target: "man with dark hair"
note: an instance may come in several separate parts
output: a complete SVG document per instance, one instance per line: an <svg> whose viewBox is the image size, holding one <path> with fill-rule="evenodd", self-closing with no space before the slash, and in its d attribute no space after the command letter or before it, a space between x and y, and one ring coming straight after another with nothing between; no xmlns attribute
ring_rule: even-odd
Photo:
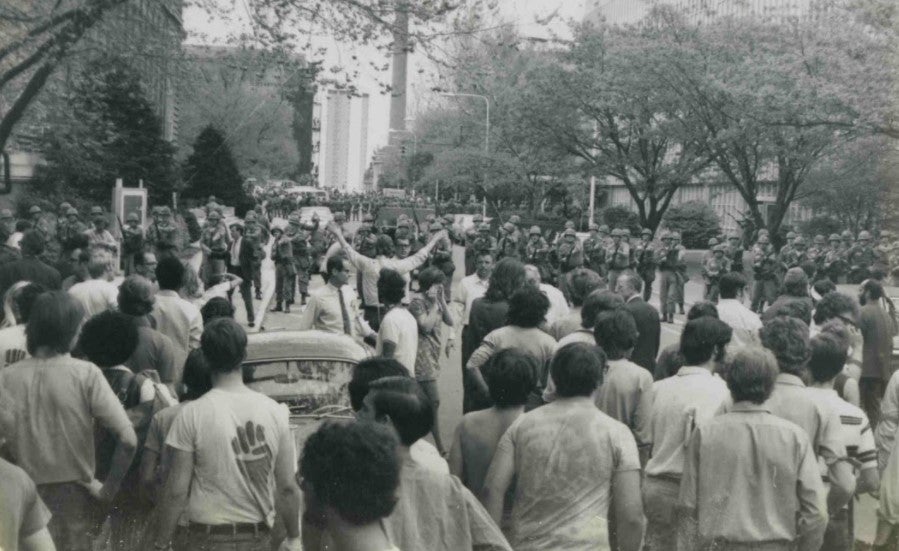
<svg viewBox="0 0 899 551"><path fill-rule="evenodd" d="M486 474L500 439L508 428L523 412L540 374L540 367L533 356L515 349L508 348L495 353L484 367L484 374L493 406L487 409L468 413L462 419L456 431L449 457L450 471L460 478L469 489L476 494L481 491Z"/></svg>
<svg viewBox="0 0 899 551"><path fill-rule="evenodd" d="M245 229L242 222L236 220L230 227L231 244L229 246L228 264L227 269L229 273L236 275L241 279L239 290L246 313L248 325L252 329L255 325L255 314L254 310L252 288L258 260L264 255L258 242L244 238Z"/></svg>
<svg viewBox="0 0 899 551"><path fill-rule="evenodd" d="M586 268L577 268L565 275L569 283L565 285L571 305L569 313L550 324L549 332L556 340L560 340L566 336L577 331L582 328L581 312L585 301L592 292L604 286L604 282L598 273Z"/></svg>
<svg viewBox="0 0 899 551"><path fill-rule="evenodd" d="M155 303L151 314L157 330L170 338L176 348L175 366L182 366L189 351L200 347L200 340L203 330L203 321L199 309L192 303L180 297L179 292L183 286L185 277L185 267L176 256L167 255L158 261L155 273L159 289L155 296Z"/></svg>
<svg viewBox="0 0 899 551"><path fill-rule="evenodd" d="M540 290L549 299L549 307L545 316L544 326L551 333L548 329L556 320L561 319L568 315L570 311L566 298L562 291L551 285L542 282L539 270L536 266L529 264L525 266L525 272L526 282ZM563 279L567 281L568 274L563 274Z"/></svg>
<svg viewBox="0 0 899 551"><path fill-rule="evenodd" d="M643 539L642 506L639 495L640 466L634 438L626 427L596 408L592 396L603 379L605 356L597 347L575 342L563 348L554 356L550 369L556 384L558 397L554 402L519 416L501 438L487 474L481 495L487 509L497 523L502 519L507 491L514 485L509 533L514 549L608 549L609 518L614 516L618 536L618 550L631 551L639 549ZM614 515L609 509L614 504Z"/></svg>
<svg viewBox="0 0 899 551"><path fill-rule="evenodd" d="M808 324L814 307L808 291L808 278L806 274L800 267L789 268L783 278L783 291L777 298L761 315L762 322L766 322L779 315L792 315L801 319ZM809 319L804 319L807 314Z"/></svg>
<svg viewBox="0 0 899 551"><path fill-rule="evenodd" d="M824 506L825 492L814 451L807 435L796 425L771 414L766 401L775 385L778 364L771 353L754 347L738 350L725 372L725 378L734 402L729 411L696 425L686 451L679 496L680 535L677 546L682 549L740 549L755 548L814 551L820 548L827 519L827 510Z"/></svg>
<svg viewBox="0 0 899 551"><path fill-rule="evenodd" d="M377 286L380 299L384 306L377 338L376 354L388 358L395 358L406 367L410 375L414 374L418 343L418 325L414 317L401 303L405 295L406 283L401 274L393 270L385 268L381 270Z"/></svg>
<svg viewBox="0 0 899 551"><path fill-rule="evenodd" d="M600 314L594 327L594 337L598 346L602 348L608 359L608 367L604 377L604 381L596 396L596 403L600 410L635 431L639 425L638 407L644 393L650 390L653 382L651 373L630 360L638 336L636 324L629 310L622 308Z"/></svg>
<svg viewBox="0 0 899 551"><path fill-rule="evenodd" d="M28 281L40 284L48 290L61 289L61 278L59 272L39 259L40 255L44 252L45 243L40 233L36 231L28 231L24 235L20 244L22 257L7 263L0 264L0 297L4 297L8 289L18 281Z"/></svg>
<svg viewBox="0 0 899 551"><path fill-rule="evenodd" d="M675 376L656 381L648 392L644 393L639 408L637 437L639 442L646 446L649 458L645 465L645 478L643 486L643 499L647 521L646 545L652 549L664 549L676 540L676 519L674 515L684 463L684 450L694 426L711 418L730 397L725 382L714 374L722 364L732 330L724 323L714 318L702 317L687 322L681 337L681 355L685 360L685 365L679 368Z"/></svg>
<svg viewBox="0 0 899 551"><path fill-rule="evenodd" d="M156 283L156 276L155 272L157 264L158 264L156 255L152 252L148 251L143 251L145 252L135 255L134 264L135 273L144 277L153 283Z"/></svg>
<svg viewBox="0 0 899 551"><path fill-rule="evenodd" d="M90 255L90 259L87 266L89 279L70 286L67 292L81 303L87 318L108 310L116 308L118 289L116 285L111 282L114 272L113 266L114 258L106 249L92 249Z"/></svg>
<svg viewBox="0 0 899 551"><path fill-rule="evenodd" d="M270 545L272 520L275 515L283 520L288 539L281 549L299 549L299 491L293 474L296 466L294 441L290 431L288 410L273 400L246 387L243 382L241 366L246 354L247 335L234 319L220 318L210 323L202 333L201 348L212 374L213 390L182 407L166 438L166 446L173 448L170 471L158 507L158 520L152 541L158 549L167 548L174 536L179 549L232 549L236 547L266 549ZM190 523L187 527L178 526L179 519L186 510Z"/></svg>
<svg viewBox="0 0 899 551"><path fill-rule="evenodd" d="M473 273L460 280L458 290L453 299L453 305L457 305L456 313L461 315L460 334L463 369L468 358L479 343L473 342L469 326L470 314L474 301L484 296L488 288L494 265L494 257L490 251L485 250L477 252L474 262L475 269ZM449 347L455 337L455 331L450 331L447 346Z"/></svg>
<svg viewBox="0 0 899 551"><path fill-rule="evenodd" d="M153 309L155 298L152 283L140 275L131 275L124 280L118 289L117 302L119 311L131 317L138 331L138 344L131 356L124 365L136 373L151 369L158 373L162 382L169 384L173 384L180 380L181 366L175 364L176 350L175 345L169 337L154 329L151 325L149 316Z"/></svg>
<svg viewBox="0 0 899 551"><path fill-rule="evenodd" d="M828 499L828 510L837 511L847 504L854 492L855 480L851 466L841 459L846 457L846 449L840 437L840 421L837 412L829 409L816 399L815 393L806 387L802 378L806 372L805 366L809 356L809 327L798 319L780 316L766 323L760 334L762 346L772 351L777 360L779 369L774 388L766 405L773 414L795 423L805 430L813 445L813 452L824 461L828 468L831 483Z"/></svg>
<svg viewBox="0 0 899 551"><path fill-rule="evenodd" d="M319 519L323 536L331 540L336 549L343 551L396 550L381 525L396 507L401 463L397 448L399 443L393 431L381 424L364 422L342 423L331 422L324 424L306 440L299 468L307 510L323 512Z"/></svg>
<svg viewBox="0 0 899 551"><path fill-rule="evenodd" d="M742 273L732 272L721 275L719 282L720 298L717 305L719 319L728 324L734 331L734 335L739 345L758 344L758 333L762 326L762 321L758 315L742 303L743 292L747 283Z"/></svg>
<svg viewBox="0 0 899 551"><path fill-rule="evenodd" d="M367 339L372 343L376 335L367 324L358 308L358 298L351 286L347 284L349 278L348 261L340 255L327 258L325 277L326 285L313 291L300 319L298 330L319 330L337 334L345 334L360 340Z"/></svg>
<svg viewBox="0 0 899 551"><path fill-rule="evenodd" d="M895 307L890 298L886 297L882 286L878 281L868 279L859 286L859 301L861 308L858 325L864 339L862 359L862 371L859 383L862 407L866 412L874 426L878 425L880 417L881 403L887 383L892 375L891 361L893 336L896 332L897 317Z"/></svg>
<svg viewBox="0 0 899 551"><path fill-rule="evenodd" d="M643 283L643 279L633 272L628 270L623 272L617 279L617 292L625 301L625 307L632 315L636 324L638 336L631 359L636 364L646 369L652 374L655 369L655 361L660 347L661 325L659 312L642 298L641 294Z"/></svg>
<svg viewBox="0 0 899 551"><path fill-rule="evenodd" d="M32 307L37 297L47 289L36 283L26 283L11 290L14 320L15 324L0 330L0 368L3 368L29 357L26 344L25 328L30 317Z"/></svg>

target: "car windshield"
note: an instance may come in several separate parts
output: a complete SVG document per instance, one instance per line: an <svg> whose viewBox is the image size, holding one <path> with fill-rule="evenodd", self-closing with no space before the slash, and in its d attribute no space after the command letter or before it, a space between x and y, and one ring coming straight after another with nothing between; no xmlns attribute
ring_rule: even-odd
<svg viewBox="0 0 899 551"><path fill-rule="evenodd" d="M348 361L291 359L244 364L243 368L244 381L248 387L288 406L293 415L312 414L330 406L336 406L340 409L349 406L347 386L349 382L354 364Z"/></svg>

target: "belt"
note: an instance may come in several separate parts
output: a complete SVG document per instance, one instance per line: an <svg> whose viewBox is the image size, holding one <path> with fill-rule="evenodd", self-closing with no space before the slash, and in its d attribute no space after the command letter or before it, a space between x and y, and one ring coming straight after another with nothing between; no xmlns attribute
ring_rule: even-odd
<svg viewBox="0 0 899 551"><path fill-rule="evenodd" d="M188 530L192 532L199 532L214 535L260 534L268 532L269 528L267 524L261 522L257 523L233 523L217 525L212 525L196 523L189 523Z"/></svg>

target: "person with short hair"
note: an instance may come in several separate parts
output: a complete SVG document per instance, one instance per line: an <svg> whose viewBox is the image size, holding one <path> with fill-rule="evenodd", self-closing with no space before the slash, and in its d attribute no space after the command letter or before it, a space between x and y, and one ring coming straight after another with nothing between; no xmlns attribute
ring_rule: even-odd
<svg viewBox="0 0 899 551"><path fill-rule="evenodd" d="M635 432L640 423L638 408L644 394L649 391L653 383L652 375L647 370L629 360L637 342L638 336L636 324L632 315L628 310L622 308L599 314L594 329L595 342L606 354L608 361L603 383L596 396L597 407L612 418L623 423Z"/></svg>
<svg viewBox="0 0 899 551"><path fill-rule="evenodd" d="M643 511L639 497L640 465L635 441L628 428L596 408L592 397L603 378L606 355L597 347L575 342L559 350L553 358L550 369L556 385L557 400L519 416L501 438L484 482L481 499L495 521L501 521L507 492L514 485L510 523L508 532L513 549L525 551L548 549L603 549L609 546L609 519L614 516L619 549L629 551L640 549L643 532ZM610 510L610 504L614 504L614 515Z"/></svg>
<svg viewBox="0 0 899 551"><path fill-rule="evenodd" d="M39 296L34 302L26 329L27 350L32 356L0 371L0 395L9 398L17 431L6 441L19 464L37 484L38 493L53 515L48 526L54 540L62 549L89 550L103 520L101 513L117 494L136 450L137 437L127 414L98 367L91 363L72 358L70 352L75 344L84 316L80 303L63 291L50 291ZM105 481L95 479L95 423L112 433L117 442Z"/></svg>
<svg viewBox="0 0 899 551"><path fill-rule="evenodd" d="M144 277L155 284L156 280L155 270L158 263L157 258L155 253L148 251L144 251L143 253L135 255L134 264L135 273Z"/></svg>
<svg viewBox="0 0 899 551"><path fill-rule="evenodd" d="M45 240L38 231L28 231L24 235L20 244L21 248L21 258L0 265L0 297L4 296L9 288L19 281L29 281L40 284L48 290L60 289L62 278L57 270L41 261L40 257L45 250Z"/></svg>
<svg viewBox="0 0 899 551"><path fill-rule="evenodd" d="M892 300L886 297L881 283L870 279L863 282L859 288L859 302L861 306L858 326L863 337L862 368L859 383L861 403L872 424L876 426L879 422L881 413L881 402L885 393L886 386L892 374L891 362L893 337L896 333L898 320Z"/></svg>
<svg viewBox="0 0 899 551"><path fill-rule="evenodd" d="M550 306L545 317L544 326L549 333L549 328L556 320L561 319L568 315L570 311L566 298L562 291L557 288L542 281L539 269L535 266L531 264L525 264L525 281L529 284L537 288L547 296ZM569 274L566 274L562 277L567 278Z"/></svg>
<svg viewBox="0 0 899 551"><path fill-rule="evenodd" d="M151 316L155 323L156 330L169 337L176 348L175 366L182 366L190 350L199 348L203 327L202 315L197 307L189 301L182 298L179 293L185 282L186 268L179 259L171 255L165 255L157 264L155 273L159 289L155 296L155 302Z"/></svg>
<svg viewBox="0 0 899 551"><path fill-rule="evenodd" d="M176 348L171 339L152 327L150 317L155 301L155 292L152 283L142 276L134 274L127 277L118 288L117 302L119 311L129 316L138 330L138 343L131 357L123 364L136 374L148 370L156 371L162 383L172 385L180 379L181 366L176 364Z"/></svg>
<svg viewBox="0 0 899 551"><path fill-rule="evenodd" d="M479 390L484 396L489 395L489 389L484 380L482 368L493 354L505 348L514 348L533 355L541 367L535 390L538 396L546 385L547 369L555 349L555 340L540 328L544 322L549 306L549 300L545 294L535 287L527 285L514 292L510 298L507 319L508 324L493 331L484 338L481 344L468 361L466 369L476 383Z"/></svg>
<svg viewBox="0 0 899 551"><path fill-rule="evenodd" d="M778 363L770 352L756 347L746 347L735 352L724 373L734 404L729 411L696 425L686 451L678 501L680 532L677 545L681 549L712 549L725 551L753 548L814 551L820 548L827 520L826 495L813 448L807 435L800 427L771 413L766 401L771 394L778 376Z"/></svg>
<svg viewBox="0 0 899 551"><path fill-rule="evenodd" d="M565 287L568 292L568 297L571 303L569 313L550 324L549 333L558 341L566 336L579 330L583 327L581 314L584 303L589 295L595 290L605 287L602 277L592 270L585 268L577 268L565 275L568 281Z"/></svg>
<svg viewBox="0 0 899 551"><path fill-rule="evenodd" d="M398 453L399 443L394 432L384 425L368 422L337 423L326 422L306 440L299 466L307 509L321 511L323 536L329 539L338 551L400 551L392 544L383 524L396 507L400 478L401 460Z"/></svg>
<svg viewBox="0 0 899 551"><path fill-rule="evenodd" d="M115 309L117 304L118 287L111 282L114 274L113 263L113 258L108 251L100 249L91 251L87 268L89 276L87 280L75 284L66 291L81 303L87 318L108 310Z"/></svg>
<svg viewBox="0 0 899 551"><path fill-rule="evenodd" d="M329 256L325 263L324 286L312 291L298 325L298 330L318 330L338 334L346 334L360 341L375 342L376 335L365 321L358 307L358 296L349 284L349 262L341 255Z"/></svg>
<svg viewBox="0 0 899 551"><path fill-rule="evenodd" d="M643 279L632 271L628 270L621 273L618 277L616 291L625 300L625 308L633 315L638 331L638 337L631 357L631 361L652 373L655 371L655 365L656 357L659 351L661 334L661 324L659 312L641 297Z"/></svg>
<svg viewBox="0 0 899 551"><path fill-rule="evenodd" d="M246 355L247 335L234 319L217 318L202 331L201 349L211 371L213 389L182 407L166 438L165 445L173 449L170 470L157 508L158 520L150 539L158 549L169 546L174 538L176 549L232 549L238 546L248 549L267 549L270 544L272 523L275 514L283 521L288 539L281 548L299 549L299 489L293 476L296 465L294 443L289 426L289 413L286 407L244 386L241 367ZM179 527L178 521L185 510L190 525Z"/></svg>
<svg viewBox="0 0 899 551"><path fill-rule="evenodd" d="M647 520L646 545L652 549L663 549L676 540L677 528L675 513L684 463L684 450L694 427L713 417L730 396L724 381L715 373L724 361L727 346L731 337L731 330L723 321L708 317L701 317L687 322L681 335L680 355L684 360L684 366L679 368L676 375L654 382L648 392L644 393L639 406L641 423L637 431L638 441L647 447L648 460L645 464L645 477L643 487L643 503Z"/></svg>
<svg viewBox="0 0 899 551"><path fill-rule="evenodd" d="M377 337L376 355L388 358L395 358L406 367L410 375L414 375L418 346L418 325L415 318L402 303L405 296L406 283L401 274L393 270L385 268L381 272L378 282L378 295L384 306Z"/></svg>
<svg viewBox="0 0 899 551"><path fill-rule="evenodd" d="M758 344L758 333L762 327L761 317L743 304L743 294L747 284L746 280L741 273L730 272L720 276L719 285L720 296L717 306L719 318L733 329L735 341L741 345Z"/></svg>
<svg viewBox="0 0 899 551"><path fill-rule="evenodd" d="M26 328L32 307L37 297L47 290L39 284L27 282L20 282L8 291L6 300L13 306L7 316L11 317L14 325L0 329L0 368L3 368L29 357L26 339Z"/></svg>
<svg viewBox="0 0 899 551"><path fill-rule="evenodd" d="M760 316L762 321L766 322L780 315L791 315L803 320L806 324L810 323L811 313L814 307L808 290L809 286L808 277L802 268L794 267L787 270L783 278L782 292L777 298Z"/></svg>
<svg viewBox="0 0 899 551"><path fill-rule="evenodd" d="M501 437L513 422L524 412L528 399L536 384L540 366L532 355L513 348L507 348L496 353L488 361L483 369L493 407L464 415L456 431L449 457L450 470L476 495L481 491L486 474Z"/></svg>
<svg viewBox="0 0 899 551"><path fill-rule="evenodd" d="M458 290L453 299L453 305L457 305L457 312L461 314L461 328L460 332L462 365L464 373L464 365L479 343L472 341L469 323L473 303L486 294L494 267L494 257L490 251L480 251L475 255L474 272L460 280ZM450 339L454 336L451 332Z"/></svg>

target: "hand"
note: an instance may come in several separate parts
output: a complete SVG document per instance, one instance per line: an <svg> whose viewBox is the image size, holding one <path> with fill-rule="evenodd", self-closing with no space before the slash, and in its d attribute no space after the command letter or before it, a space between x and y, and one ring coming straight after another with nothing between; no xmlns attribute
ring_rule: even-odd
<svg viewBox="0 0 899 551"><path fill-rule="evenodd" d="M283 540L278 549L280 551L302 551L302 542L301 538L297 537L298 538L287 538Z"/></svg>
<svg viewBox="0 0 899 551"><path fill-rule="evenodd" d="M339 224L336 223L338 222L331 220L333 221L329 222L326 229L330 232L336 235L340 233L341 232Z"/></svg>
<svg viewBox="0 0 899 551"><path fill-rule="evenodd" d="M113 494L103 483L96 479L93 479L89 482L79 482L89 493L94 499L103 503L107 503L112 502Z"/></svg>
<svg viewBox="0 0 899 551"><path fill-rule="evenodd" d="M446 357L449 358L455 346L455 341L453 340L448 340L446 344L445 351Z"/></svg>

